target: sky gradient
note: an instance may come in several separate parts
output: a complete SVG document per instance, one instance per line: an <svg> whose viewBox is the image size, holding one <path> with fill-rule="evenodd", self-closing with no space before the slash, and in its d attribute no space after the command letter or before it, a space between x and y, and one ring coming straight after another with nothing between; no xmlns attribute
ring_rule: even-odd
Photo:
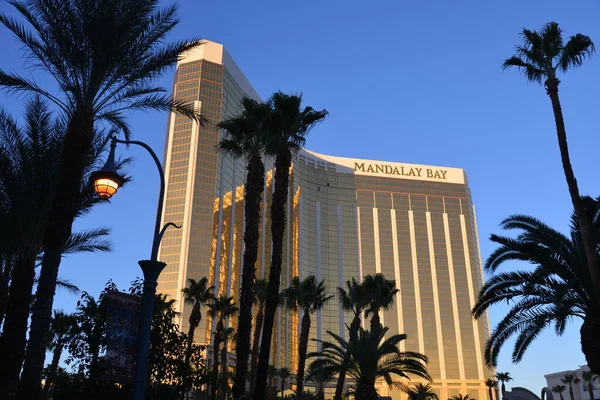
<svg viewBox="0 0 600 400"><path fill-rule="evenodd" d="M576 6L563 0L453 1L304 1L206 2L180 0L181 22L171 37L175 39L204 38L224 44L259 94L265 99L274 91L303 93L305 104L329 110L330 117L311 132L306 148L329 155L465 168L477 211L482 257L486 258L496 247L487 239L491 233L500 233L498 223L513 213L532 215L567 233L571 206L559 158L551 106L542 86L527 83L517 71L501 71L501 62L512 54L522 28L536 29L550 21L557 21L568 35L584 33L600 42L600 2L589 0L579 0ZM141 273L136 260L149 258L158 189L158 177L150 156L133 147L118 152L136 158L130 170L134 182L117 194L111 204L101 205L75 224L78 229L103 226L112 228L113 253L75 255L64 260L60 275L96 297L109 278L122 288ZM599 196L599 118L600 54L563 77L560 91L574 169L583 195ZM546 382L542 375L576 367L586 363L579 346L579 320L574 320L563 337L557 338L552 328L544 332L531 346L520 364L511 363L512 340L502 350L498 371L509 371L515 380L507 386L523 386L538 394ZM162 156L166 127L166 113L132 114L131 121L135 139L144 140ZM0 29L1 69L33 75L40 84L52 89L51 80L25 68L18 45L5 29ZM23 98L0 93L0 105L19 116ZM72 311L78 297L61 291L57 292L55 307ZM492 328L507 310L499 305L490 311ZM172 72L159 81L164 87L171 88ZM501 270L530 267L514 262ZM7 3L1 2L0 10L12 13Z"/></svg>

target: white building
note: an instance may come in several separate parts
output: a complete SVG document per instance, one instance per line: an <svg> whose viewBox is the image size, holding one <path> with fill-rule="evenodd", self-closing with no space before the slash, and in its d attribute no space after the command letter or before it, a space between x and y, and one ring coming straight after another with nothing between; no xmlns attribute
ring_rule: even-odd
<svg viewBox="0 0 600 400"><path fill-rule="evenodd" d="M565 390L562 394L565 400L570 400L569 390L569 386L564 384L562 380L566 375L571 374L577 376L581 382L573 385L573 400L589 400L600 399L600 377L596 377L596 379L593 383L594 393L594 399L590 399L589 391L586 384L582 378L582 373L585 371L590 371L586 364L575 370L568 370L545 375L547 386L550 389L558 385L562 385L566 386ZM556 393L553 393L554 400L559 400L560 396Z"/></svg>

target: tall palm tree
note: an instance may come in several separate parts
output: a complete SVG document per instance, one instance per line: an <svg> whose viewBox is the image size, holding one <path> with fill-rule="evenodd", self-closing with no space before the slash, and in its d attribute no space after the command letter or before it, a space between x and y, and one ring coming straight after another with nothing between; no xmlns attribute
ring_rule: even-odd
<svg viewBox="0 0 600 400"><path fill-rule="evenodd" d="M298 366L296 376L297 393L303 394L305 366L308 343L308 339L311 323L311 314L322 309L328 300L335 296L326 295L326 287L323 280L319 283L313 274L300 281L299 277L293 277L290 287L284 290L283 295L285 299L287 308L297 311L299 308L303 312L299 342L298 353Z"/></svg>
<svg viewBox="0 0 600 400"><path fill-rule="evenodd" d="M381 309L385 310L389 309L393 304L396 295L399 290L396 287L395 280L388 280L381 272L374 275L368 275L364 277L363 284L365 292L370 296L369 301L369 305L366 311L367 316L372 315L370 323L371 331L375 331L377 326L382 327L379 313Z"/></svg>
<svg viewBox="0 0 600 400"><path fill-rule="evenodd" d="M254 286L254 303L258 308L254 332L251 356L251 369L250 376L251 394L254 394L256 371L258 360L259 344L262 330L264 315L264 309L266 300L268 281L265 279L256 279Z"/></svg>
<svg viewBox="0 0 600 400"><path fill-rule="evenodd" d="M513 378L511 377L509 372L498 372L494 375L497 380L497 381L501 382L501 392L504 398L504 395L506 391L505 383L506 383L513 380Z"/></svg>
<svg viewBox="0 0 600 400"><path fill-rule="evenodd" d="M567 139L567 135L558 90L560 81L557 75L559 71L564 72L582 65L586 58L590 57L595 51L594 44L588 36L579 33L570 37L568 41L564 43L562 32L557 23L549 22L539 31L522 30L522 44L517 47L516 54L506 60L503 65L505 69L514 67L520 69L530 82L543 84L551 101L555 121L556 129L562 164L571 199L581 234L581 240L589 275L591 279L593 290L591 294L596 304L600 308L600 266L596 252L596 245L597 241L594 237L589 219L585 218L585 206L580 194L576 178L571 164ZM600 313L595 313L587 316L581 329L582 339L582 347L595 346L597 334L600 329ZM588 363L592 371L600 374L600 359L593 360L594 364Z"/></svg>
<svg viewBox="0 0 600 400"><path fill-rule="evenodd" d="M188 286L182 290L184 297L185 303L192 305L192 309L189 318L189 327L187 337L187 344L184 363L182 380L183 388L181 394L181 399L183 400L188 387L189 366L192 354L194 334L196 329L199 325L201 320L201 307L209 301L213 299L213 294L214 286L210 286L208 278L202 277L200 280L188 279Z"/></svg>
<svg viewBox="0 0 600 400"><path fill-rule="evenodd" d="M54 314L51 326L51 335L52 337L49 349L53 351L53 357L48 372L44 388L44 396L48 397L50 389L56 377L58 369L58 364L64 347L70 336L78 326L74 315L65 313L61 311L55 311Z"/></svg>
<svg viewBox="0 0 600 400"><path fill-rule="evenodd" d="M217 320L216 328L214 336L213 349L213 373L216 375L218 371L219 361L218 362L219 354L219 349L222 342L222 334L225 328L225 320L234 315L238 310L233 298L221 295L208 304L209 310L209 314L213 320ZM211 386L211 399L216 400L217 388L216 383Z"/></svg>
<svg viewBox="0 0 600 400"><path fill-rule="evenodd" d="M429 384L418 383L414 385L407 388L406 391L409 400L439 400L439 396L434 392L432 388Z"/></svg>
<svg viewBox="0 0 600 400"><path fill-rule="evenodd" d="M398 346L401 341L406 339L406 335L398 334L385 337L388 329L377 326L375 331L370 332L360 328L358 332L351 335L348 341L330 331L326 332L335 340L331 342L312 339L321 345L321 351L310 353L308 357L317 358L314 362L316 368L322 368L337 373L347 352L351 354L350 362L347 371L348 376L353 379L351 391L356 398L368 400L379 398L374 384L378 379L382 379L390 386L396 383L394 375L408 379L410 374L430 381L431 379L426 369L427 357L417 352L401 352Z"/></svg>
<svg viewBox="0 0 600 400"><path fill-rule="evenodd" d="M370 297L363 284L358 283L353 277L351 280L346 281L346 288L338 287L338 298L341 306L344 311L351 311L354 315L353 319L349 328L350 332L357 332L360 327L362 314L370 304ZM345 362L341 364L339 369L335 392L334 396L334 400L342 400L344 384L345 384L346 366L350 354L345 355Z"/></svg>
<svg viewBox="0 0 600 400"><path fill-rule="evenodd" d="M594 400L594 389L593 384L599 377L592 372L590 371L583 371L582 374L582 379L588 391L589 396L590 400Z"/></svg>
<svg viewBox="0 0 600 400"><path fill-rule="evenodd" d="M485 382L486 387L488 388L488 392L489 400L494 400L493 397L493 393L494 391L497 387L498 381L488 378Z"/></svg>
<svg viewBox="0 0 600 400"><path fill-rule="evenodd" d="M560 398L560 400L564 400L563 393L566 388L566 386L562 385L556 385L552 387L552 392L557 393L559 394Z"/></svg>
<svg viewBox="0 0 600 400"><path fill-rule="evenodd" d="M276 382L276 378L278 375L278 369L273 365L269 365L268 368L267 372L269 389L269 396L266 397L269 398L273 398L272 394L274 393L276 394L277 389Z"/></svg>
<svg viewBox="0 0 600 400"><path fill-rule="evenodd" d="M202 122L192 106L173 99L153 83L163 72L174 66L182 53L196 46L196 40L165 43L166 36L178 23L175 6L159 8L159 0L113 0L83 1L31 0L27 2L12 2L16 12L22 16L22 22L4 13L0 14L0 23L9 29L20 41L32 68L53 77L58 85L59 94L50 94L31 79L0 70L0 85L9 91L39 94L54 102L64 115L67 124L59 174L56 181L57 191L52 201L43 241L45 249L39 286L32 317L30 337L22 378L23 398L32 399L39 397L41 376L52 311L54 290L63 248L69 237L77 211L85 168L96 133L94 126L97 121L104 121L123 131L127 137L131 133L125 117L127 111L152 109L178 112Z"/></svg>
<svg viewBox="0 0 600 400"><path fill-rule="evenodd" d="M310 107L302 108L302 95L289 95L276 91L269 100L274 110L269 120L269 141L267 149L267 153L275 157L275 165L274 190L272 200L271 213L272 252L269 272L266 304L254 397L255 400L260 400L264 399L273 328L276 310L279 303L279 297L284 234L286 226L286 205L288 196L289 176L292 158L292 153L303 147L308 133L316 124L324 120L328 114L326 110L317 111Z"/></svg>
<svg viewBox="0 0 600 400"><path fill-rule="evenodd" d="M21 126L7 113L0 111L0 202L4 222L0 227L1 244L0 251L3 255L0 261L3 265L2 280L2 319L7 318L4 322L0 351L3 355L3 361L0 365L0 397L6 397L8 390L12 391L16 388L25 352L26 334L35 275L36 262L42 252L43 235L51 202L56 190L56 179L60 165L56 158L62 151L63 132L60 124L52 119L47 104L38 98L33 98L25 107L25 123ZM104 228L77 233L72 233L64 249L68 253L83 251L110 251L110 245L104 238L110 231ZM87 211L98 201L87 198L79 204L79 213ZM93 165L93 156L89 161Z"/></svg>
<svg viewBox="0 0 600 400"><path fill-rule="evenodd" d="M258 252L259 227L261 210L261 203L264 185L265 168L262 158L265 148L267 136L267 126L266 121L271 111L270 103L261 103L245 96L242 101L243 110L241 114L233 118L220 122L217 126L225 131L225 135L219 143L219 152L238 158L244 158L246 162L246 181L244 187L244 209L245 217L244 240L244 250L241 283L240 300L240 308L238 322L238 332L235 351L236 355L236 368L233 389L233 398L238 398L244 394L246 385L246 376L248 369L248 360L250 353L250 340L252 329L252 308L254 300L254 285Z"/></svg>
<svg viewBox="0 0 600 400"><path fill-rule="evenodd" d="M573 317L585 320L588 315L597 313L594 291L585 259L579 228L576 218L572 218L570 238L566 236L533 217L518 215L507 218L500 225L505 229L515 229L521 231L516 238L492 235L490 239L501 245L490 255L485 264L485 271L494 272L503 262L511 260L527 261L534 266L533 271L517 271L501 273L492 276L481 289L473 311L475 317L481 316L490 306L510 300L510 309L507 314L497 325L488 341L485 352L486 363L490 366L495 366L500 349L507 339L515 333L517 338L512 356L514 362L520 361L528 347L543 329L554 323L557 335L563 334L568 321ZM595 235L600 234L599 201L585 198L585 212L592 222ZM581 336L582 348L592 370L593 365L600 367L600 353L592 346L584 345L585 335L582 327ZM593 343L598 347L599 340L596 336Z"/></svg>
<svg viewBox="0 0 600 400"><path fill-rule="evenodd" d="M576 374L566 374L562 379L561 377L561 382L566 385L568 385L569 389L570 400L574 400L573 384L578 384L581 382L579 378Z"/></svg>
<svg viewBox="0 0 600 400"><path fill-rule="evenodd" d="M285 368L280 368L278 371L278 376L280 377L281 381L281 395L282 399L284 399L284 395L286 380L291 376L291 372L288 368L284 367Z"/></svg>

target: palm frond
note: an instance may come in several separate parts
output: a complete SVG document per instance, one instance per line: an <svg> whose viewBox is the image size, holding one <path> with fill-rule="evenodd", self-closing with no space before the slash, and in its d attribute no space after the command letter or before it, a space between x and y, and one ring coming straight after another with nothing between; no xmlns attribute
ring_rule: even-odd
<svg viewBox="0 0 600 400"><path fill-rule="evenodd" d="M110 228L97 228L73 233L62 250L64 254L70 254L78 252L111 252L111 243L105 239L110 233Z"/></svg>
<svg viewBox="0 0 600 400"><path fill-rule="evenodd" d="M582 65L584 61L595 53L595 48L594 44L588 36L580 34L575 35L570 37L562 52L559 62L560 69L565 72L571 67L577 67Z"/></svg>

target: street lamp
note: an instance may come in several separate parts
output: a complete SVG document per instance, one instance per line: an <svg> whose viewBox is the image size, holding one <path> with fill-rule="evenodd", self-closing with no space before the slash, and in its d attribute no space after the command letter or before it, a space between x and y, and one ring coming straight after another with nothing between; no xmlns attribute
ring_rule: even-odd
<svg viewBox="0 0 600 400"><path fill-rule="evenodd" d="M125 180L117 171L114 154L117 143L141 146L150 153L158 169L160 180L160 189L154 233L150 260L142 260L138 262L144 274L144 281L141 308L135 376L134 400L144 400L147 381L147 377L150 337L154 298L156 291L158 277L166 265L165 263L157 260L159 246L167 227L172 226L178 229L182 227L170 222L161 227L162 213L164 198L165 187L164 172L160 161L152 149L146 144L140 141L120 140L113 136L111 140L111 146L109 155L103 168L92 173L91 177L96 193L103 199L110 199L123 184Z"/></svg>

